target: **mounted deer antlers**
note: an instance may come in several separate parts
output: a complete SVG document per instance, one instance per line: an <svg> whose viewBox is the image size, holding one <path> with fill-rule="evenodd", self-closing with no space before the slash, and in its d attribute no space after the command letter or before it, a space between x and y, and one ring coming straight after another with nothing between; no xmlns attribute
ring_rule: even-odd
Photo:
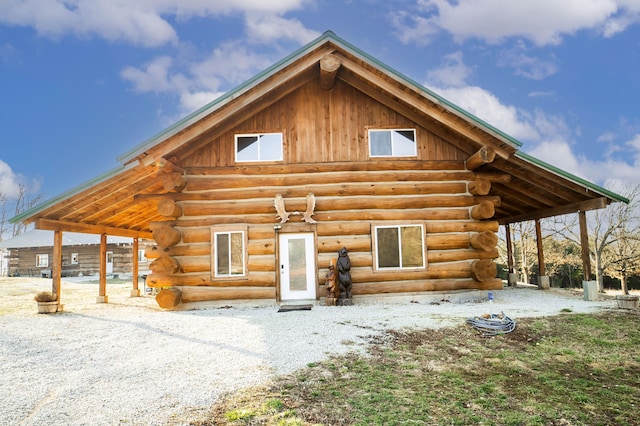
<svg viewBox="0 0 640 426"><path fill-rule="evenodd" d="M303 222L312 223L317 223L317 221L312 218L314 214L315 204L315 197L313 193L308 193L306 197L306 211L302 213L297 211L290 213L286 212L285 201L281 194L277 194L275 197L274 204L277 214L275 219L280 219L280 223L284 223L288 221L290 215L302 215Z"/></svg>

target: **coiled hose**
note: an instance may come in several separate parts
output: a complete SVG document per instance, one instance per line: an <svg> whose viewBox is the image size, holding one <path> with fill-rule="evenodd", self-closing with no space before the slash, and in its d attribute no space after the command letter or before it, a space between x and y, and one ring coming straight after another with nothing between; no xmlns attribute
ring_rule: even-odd
<svg viewBox="0 0 640 426"><path fill-rule="evenodd" d="M491 337L509 333L515 330L516 326L516 322L502 312L501 314L493 314L484 316L469 318L465 321L481 333L482 337Z"/></svg>

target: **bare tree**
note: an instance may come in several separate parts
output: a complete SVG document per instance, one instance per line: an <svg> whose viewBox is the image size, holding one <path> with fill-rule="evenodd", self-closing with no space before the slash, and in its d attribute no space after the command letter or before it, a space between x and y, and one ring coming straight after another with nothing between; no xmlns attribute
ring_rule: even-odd
<svg viewBox="0 0 640 426"><path fill-rule="evenodd" d="M14 215L18 215L37 205L41 201L43 197L41 193L35 194L29 191L29 188L24 184L20 182L19 187L18 196L15 202L14 211ZM12 236L18 235L26 231L26 227L21 221L13 224Z"/></svg>
<svg viewBox="0 0 640 426"><path fill-rule="evenodd" d="M613 247L620 243L625 244L621 240L627 236L637 235L640 210L640 184L633 189L621 192L630 200L629 204L619 202L611 204L607 208L587 213L590 244L589 250L592 263L595 268L599 291L604 292L604 274L613 268L616 257ZM555 230L569 240L580 245L579 228L577 224L577 215L568 215L557 218L554 224ZM620 256L624 256L629 250L621 246L617 249ZM628 239L629 244L634 239Z"/></svg>

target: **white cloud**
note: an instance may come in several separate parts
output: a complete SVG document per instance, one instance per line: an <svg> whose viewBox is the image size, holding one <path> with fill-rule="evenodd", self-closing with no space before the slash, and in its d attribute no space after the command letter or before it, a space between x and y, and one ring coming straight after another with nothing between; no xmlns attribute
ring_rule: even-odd
<svg viewBox="0 0 640 426"><path fill-rule="evenodd" d="M246 17L246 24L247 34L250 42L264 44L279 40L290 40L298 42L300 44L306 44L320 35L317 31L309 30L297 19L288 19L272 14L264 14L248 13Z"/></svg>
<svg viewBox="0 0 640 426"><path fill-rule="evenodd" d="M135 45L154 46L177 41L177 36L173 28L160 14L156 8L146 6L143 2L130 2L126 0L69 0L65 1L29 0L1 0L0 8L3 12L0 16L0 21L6 24L33 27L41 36L57 38L70 34L82 37L91 36L98 36L110 41L124 41Z"/></svg>
<svg viewBox="0 0 640 426"><path fill-rule="evenodd" d="M70 34L81 37L96 36L111 41L117 41L144 46L157 46L178 41L178 35L167 18L174 17L180 20L186 20L193 17L214 17L236 13L253 13L282 14L301 7L306 0L272 0L268 1L256 0L126 0L0 0L0 23L19 26L33 27L41 36L57 38Z"/></svg>
<svg viewBox="0 0 640 426"><path fill-rule="evenodd" d="M246 80L273 63L273 59L263 54L254 53L240 42L228 42L215 49L202 60L184 63L172 59L166 56L160 56L139 67L127 66L121 72L121 77L132 84L133 90L144 93L166 93L177 96L180 103L179 107L182 113L189 113L201 107L218 97L229 88L233 87Z"/></svg>
<svg viewBox="0 0 640 426"><path fill-rule="evenodd" d="M636 0L518 0L473 0L453 2L446 0L420 0L418 10L395 12L393 21L403 42L412 42L423 45L427 39L440 31L446 31L460 41L470 38L476 38L491 43L498 43L508 38L525 38L540 46L559 44L564 36L573 34L581 30L595 30L607 37L623 30L640 19L640 6Z"/></svg>
<svg viewBox="0 0 640 426"><path fill-rule="evenodd" d="M496 96L482 88L475 86L465 86L467 87L444 88L435 88L432 90L486 122L515 138L521 140L538 140L540 136L539 132L532 119L526 111L523 111L514 106L502 104Z"/></svg>
<svg viewBox="0 0 640 426"><path fill-rule="evenodd" d="M430 70L427 75L428 80L442 84L448 87L457 87L465 84L466 81L473 71L471 67L467 66L463 61L463 52L459 51L444 56L445 63L438 68Z"/></svg>
<svg viewBox="0 0 640 426"><path fill-rule="evenodd" d="M554 60L546 60L524 53L522 45L517 48L503 51L498 60L498 65L514 68L516 74L534 80L541 80L557 72L558 68Z"/></svg>
<svg viewBox="0 0 640 426"><path fill-rule="evenodd" d="M0 198L5 197L10 200L15 199L20 195L20 186L24 180L21 176L16 174L6 162L0 160ZM35 180L29 189L35 188L37 190L40 186Z"/></svg>
<svg viewBox="0 0 640 426"><path fill-rule="evenodd" d="M446 56L442 66L427 73L431 81L425 85L445 98L507 134L523 142L523 150L537 158L572 174L609 188L620 187L637 184L640 179L640 134L636 134L629 142L614 144L617 137L614 133L603 134L598 140L608 144L608 149L603 159L589 159L575 154L573 150L575 138L579 131L570 127L562 116L552 115L540 110L529 111L512 105L506 105L492 93L480 87L468 85L466 81L471 76L471 69L465 65L461 53L457 52ZM614 158L614 154L618 154L618 158Z"/></svg>
<svg viewBox="0 0 640 426"><path fill-rule="evenodd" d="M150 62L144 65L142 69L130 66L124 68L121 72L121 77L133 84L135 90L141 92L154 92L158 93L172 90L173 88L169 80L169 73L173 62L171 58L167 56L161 56L154 59Z"/></svg>

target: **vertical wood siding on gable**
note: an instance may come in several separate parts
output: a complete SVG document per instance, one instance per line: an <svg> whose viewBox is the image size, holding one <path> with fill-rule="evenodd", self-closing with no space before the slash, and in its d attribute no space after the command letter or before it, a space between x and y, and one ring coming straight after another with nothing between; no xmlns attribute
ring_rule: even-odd
<svg viewBox="0 0 640 426"><path fill-rule="evenodd" d="M385 128L416 128L418 141L418 160L465 160L468 155L439 137L393 110L343 82L337 81L333 90L327 91L320 88L317 81L313 80L279 101L258 113L247 118L232 131L227 132L180 162L183 167L227 167L234 166L234 134L245 133L280 131L284 132L285 164L350 161L385 161L385 159L369 159L367 140L367 129L376 127Z"/></svg>

